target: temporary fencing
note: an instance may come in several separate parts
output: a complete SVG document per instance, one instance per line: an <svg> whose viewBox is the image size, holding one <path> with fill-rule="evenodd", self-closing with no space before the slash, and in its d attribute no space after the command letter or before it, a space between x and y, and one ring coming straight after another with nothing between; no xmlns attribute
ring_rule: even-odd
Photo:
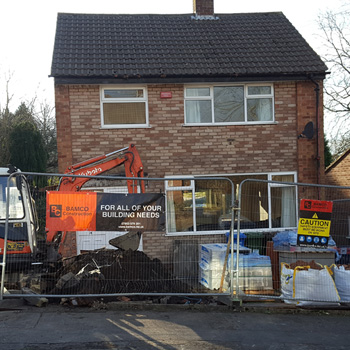
<svg viewBox="0 0 350 350"><path fill-rule="evenodd" d="M244 237L244 245L252 248L253 254L245 255L241 252L236 258L236 265L231 269L236 277L234 293L241 297L258 298L273 298L298 305L319 305L329 304L336 305L349 302L350 282L349 247L349 221L350 187L344 187L247 179L240 184L239 193L239 205L238 236Z"/></svg>
<svg viewBox="0 0 350 350"><path fill-rule="evenodd" d="M82 176L90 179L78 194L82 197L67 199L68 193L56 191L63 174L20 173L11 177L25 176L30 179L30 191L34 200L39 228L32 240L24 239L24 224L19 213L28 214L15 200L25 198L24 182L8 180L7 194L2 197L0 238L6 240L3 250L1 297L42 296L56 298L92 297L115 298L126 296L130 298L174 298L179 302L199 302L203 299L223 295L240 300L251 298L272 298L290 303L330 302L335 303L350 301L350 272L347 268L348 254L350 188L250 179L234 184L231 178L221 177L126 178L121 176ZM322 245L316 240L311 244L301 244L297 228L304 213L299 207L303 199L313 203L332 202L332 211L329 215L319 210L312 214L307 225L315 224L324 225L330 223L329 239L325 227L311 235L312 239L327 237L327 244ZM144 194L128 194L127 180L135 182L140 193L140 181L144 181L146 190ZM73 220L73 224L61 216L67 218L90 217L88 221ZM33 251L24 259L23 253L31 244ZM34 215L28 225L36 226ZM137 250L132 247L136 238Z"/></svg>
<svg viewBox="0 0 350 350"><path fill-rule="evenodd" d="M24 224L20 223L20 215L14 214L20 205L13 202L15 196L23 199L25 189L24 182L17 188L19 181L13 181L13 186L8 186L10 194L4 197L4 207L8 207L2 237L6 238L2 290L7 289L12 297L21 296L24 290L29 296L69 297L172 296L208 296L220 294L230 295L226 282L226 288L220 288L222 270L209 275L207 280L200 274L207 271L206 266L200 267L200 261L204 256L204 245L219 243L225 245L228 238L218 226L219 209L216 204L207 209L198 202L204 199L197 194L192 180L179 178L155 179L142 178L132 179L119 176L70 176L71 180L77 177L86 177L92 179L79 191L74 194L57 191L58 184L63 174L18 173L10 176L14 178L24 175L31 180L31 193L34 200L40 229L32 238L33 244L24 238ZM230 180L222 178L206 178L202 181L215 181L219 187L223 187L230 193L225 202L225 209L229 212L232 205L229 201L234 197ZM146 193L128 193L127 180L146 182ZM129 249L130 232L140 239L137 250ZM33 246L31 254L24 254L22 247ZM117 240L123 249L118 249L112 244ZM16 229L22 225L21 236ZM79 218L89 218L87 223ZM201 209L201 213L196 212L197 206ZM166 195L169 199L165 205Z"/></svg>

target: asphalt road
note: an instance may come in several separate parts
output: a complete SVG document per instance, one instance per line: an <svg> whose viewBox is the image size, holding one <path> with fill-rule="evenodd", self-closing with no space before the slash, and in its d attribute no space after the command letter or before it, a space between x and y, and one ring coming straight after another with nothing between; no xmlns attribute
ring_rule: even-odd
<svg viewBox="0 0 350 350"><path fill-rule="evenodd" d="M207 350L226 349L315 350L332 349L341 350L350 348L350 312L337 313L322 311L302 312L272 312L268 309L261 309L257 312L247 311L241 312L220 308L212 308L194 309L190 307L171 308L166 305L156 310L152 308L129 307L125 309L110 307L106 309L81 307L73 308L55 305L39 308L18 303L10 304L0 300L0 349L9 350L132 350L146 350L150 349L165 350L196 349Z"/></svg>

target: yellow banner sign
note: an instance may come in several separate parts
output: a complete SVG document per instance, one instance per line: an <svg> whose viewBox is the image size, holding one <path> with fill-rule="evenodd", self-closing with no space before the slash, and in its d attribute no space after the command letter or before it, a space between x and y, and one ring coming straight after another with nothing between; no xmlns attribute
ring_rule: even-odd
<svg viewBox="0 0 350 350"><path fill-rule="evenodd" d="M302 199L300 206L300 217L298 226L297 245L305 247L325 248L328 246L328 242L330 235L331 219L333 203L330 201L323 201Z"/></svg>
<svg viewBox="0 0 350 350"><path fill-rule="evenodd" d="M299 220L298 233L301 234L317 236L322 236L329 237L330 233L331 220L322 220L318 219L317 215L315 214L312 219L308 218L300 218Z"/></svg>

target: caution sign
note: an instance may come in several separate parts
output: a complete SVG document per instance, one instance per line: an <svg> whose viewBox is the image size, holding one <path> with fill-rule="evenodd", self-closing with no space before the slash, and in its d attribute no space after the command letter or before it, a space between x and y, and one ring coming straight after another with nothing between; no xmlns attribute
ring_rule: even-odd
<svg viewBox="0 0 350 350"><path fill-rule="evenodd" d="M78 192L63 192L49 191L47 194L46 217L46 230L55 231L130 231L134 230L141 231L163 231L165 228L165 202L164 195L160 193L117 194L113 193Z"/></svg>
<svg viewBox="0 0 350 350"><path fill-rule="evenodd" d="M300 205L300 217L298 227L297 245L306 247L327 248L330 232L333 202L327 201L312 200L302 199Z"/></svg>

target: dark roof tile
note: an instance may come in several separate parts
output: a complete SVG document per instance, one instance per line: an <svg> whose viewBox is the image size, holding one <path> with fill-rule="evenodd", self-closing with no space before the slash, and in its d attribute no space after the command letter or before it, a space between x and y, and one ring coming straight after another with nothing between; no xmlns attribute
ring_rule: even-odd
<svg viewBox="0 0 350 350"><path fill-rule="evenodd" d="M219 14L217 20L193 20L190 15L117 15L95 14L58 14L56 34L51 73L52 77L110 77L128 75L139 75L143 77L158 77L163 74L170 77L183 76L206 76L265 75L288 74L293 75L309 73L324 74L328 68L281 12L275 13Z"/></svg>

